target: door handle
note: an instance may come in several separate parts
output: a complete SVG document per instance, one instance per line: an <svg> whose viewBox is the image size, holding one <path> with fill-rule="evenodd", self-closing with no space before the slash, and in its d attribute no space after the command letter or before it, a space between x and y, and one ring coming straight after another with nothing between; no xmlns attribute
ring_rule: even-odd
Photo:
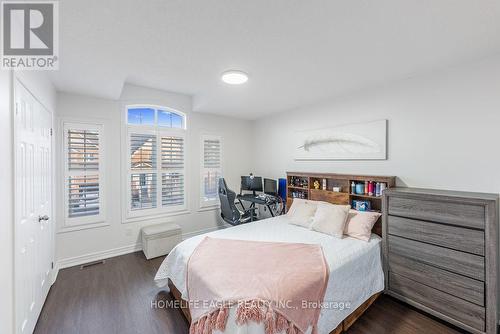
<svg viewBox="0 0 500 334"><path fill-rule="evenodd" d="M45 215L43 216L39 216L38 220L39 222L43 221L47 221L49 220L49 216Z"/></svg>

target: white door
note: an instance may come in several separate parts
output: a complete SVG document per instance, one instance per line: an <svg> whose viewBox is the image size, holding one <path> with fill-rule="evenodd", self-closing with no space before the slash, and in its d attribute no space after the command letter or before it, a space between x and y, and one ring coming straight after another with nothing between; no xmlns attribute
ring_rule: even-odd
<svg viewBox="0 0 500 334"><path fill-rule="evenodd" d="M16 79L15 90L15 197L15 308L16 333L32 333L51 284L53 228L52 219L52 140L51 136L52 114Z"/></svg>

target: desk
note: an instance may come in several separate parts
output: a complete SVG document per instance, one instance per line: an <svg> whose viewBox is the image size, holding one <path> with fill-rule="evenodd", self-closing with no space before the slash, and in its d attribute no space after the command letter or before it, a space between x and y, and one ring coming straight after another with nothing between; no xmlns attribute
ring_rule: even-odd
<svg viewBox="0 0 500 334"><path fill-rule="evenodd" d="M254 208L256 204L261 205L265 205L269 210L273 218L275 216L273 210L271 209L271 205L273 205L277 203L279 203L279 199L275 197L270 196L267 198L272 199L271 201L261 198L256 195L250 194L239 194L241 195L237 195L237 198L242 207L245 209L245 207L242 202L242 201L246 201L251 203L249 208Z"/></svg>

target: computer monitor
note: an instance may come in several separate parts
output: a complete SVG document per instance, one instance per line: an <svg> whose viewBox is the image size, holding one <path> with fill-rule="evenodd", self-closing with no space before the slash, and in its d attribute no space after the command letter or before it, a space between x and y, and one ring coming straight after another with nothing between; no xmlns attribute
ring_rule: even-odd
<svg viewBox="0 0 500 334"><path fill-rule="evenodd" d="M242 191L246 191L250 190L249 180L249 176L241 176L241 183L240 192Z"/></svg>
<svg viewBox="0 0 500 334"><path fill-rule="evenodd" d="M249 176L241 176L241 190L251 191L256 192L262 192L263 190L262 183L262 179L263 178L254 176L253 178Z"/></svg>
<svg viewBox="0 0 500 334"><path fill-rule="evenodd" d="M269 195L276 196L278 195L277 182L277 181L272 179L264 178L264 193Z"/></svg>

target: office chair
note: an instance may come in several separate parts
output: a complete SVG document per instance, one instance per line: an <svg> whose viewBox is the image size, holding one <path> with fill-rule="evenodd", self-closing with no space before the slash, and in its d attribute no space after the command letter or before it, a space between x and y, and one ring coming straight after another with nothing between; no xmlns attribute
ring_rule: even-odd
<svg viewBox="0 0 500 334"><path fill-rule="evenodd" d="M221 208L221 216L224 221L233 226L249 222L254 220L254 211L258 209L255 207L243 210L239 210L236 205L235 201L236 197L236 193L229 189L228 188L224 178L219 178L219 185L218 189Z"/></svg>

